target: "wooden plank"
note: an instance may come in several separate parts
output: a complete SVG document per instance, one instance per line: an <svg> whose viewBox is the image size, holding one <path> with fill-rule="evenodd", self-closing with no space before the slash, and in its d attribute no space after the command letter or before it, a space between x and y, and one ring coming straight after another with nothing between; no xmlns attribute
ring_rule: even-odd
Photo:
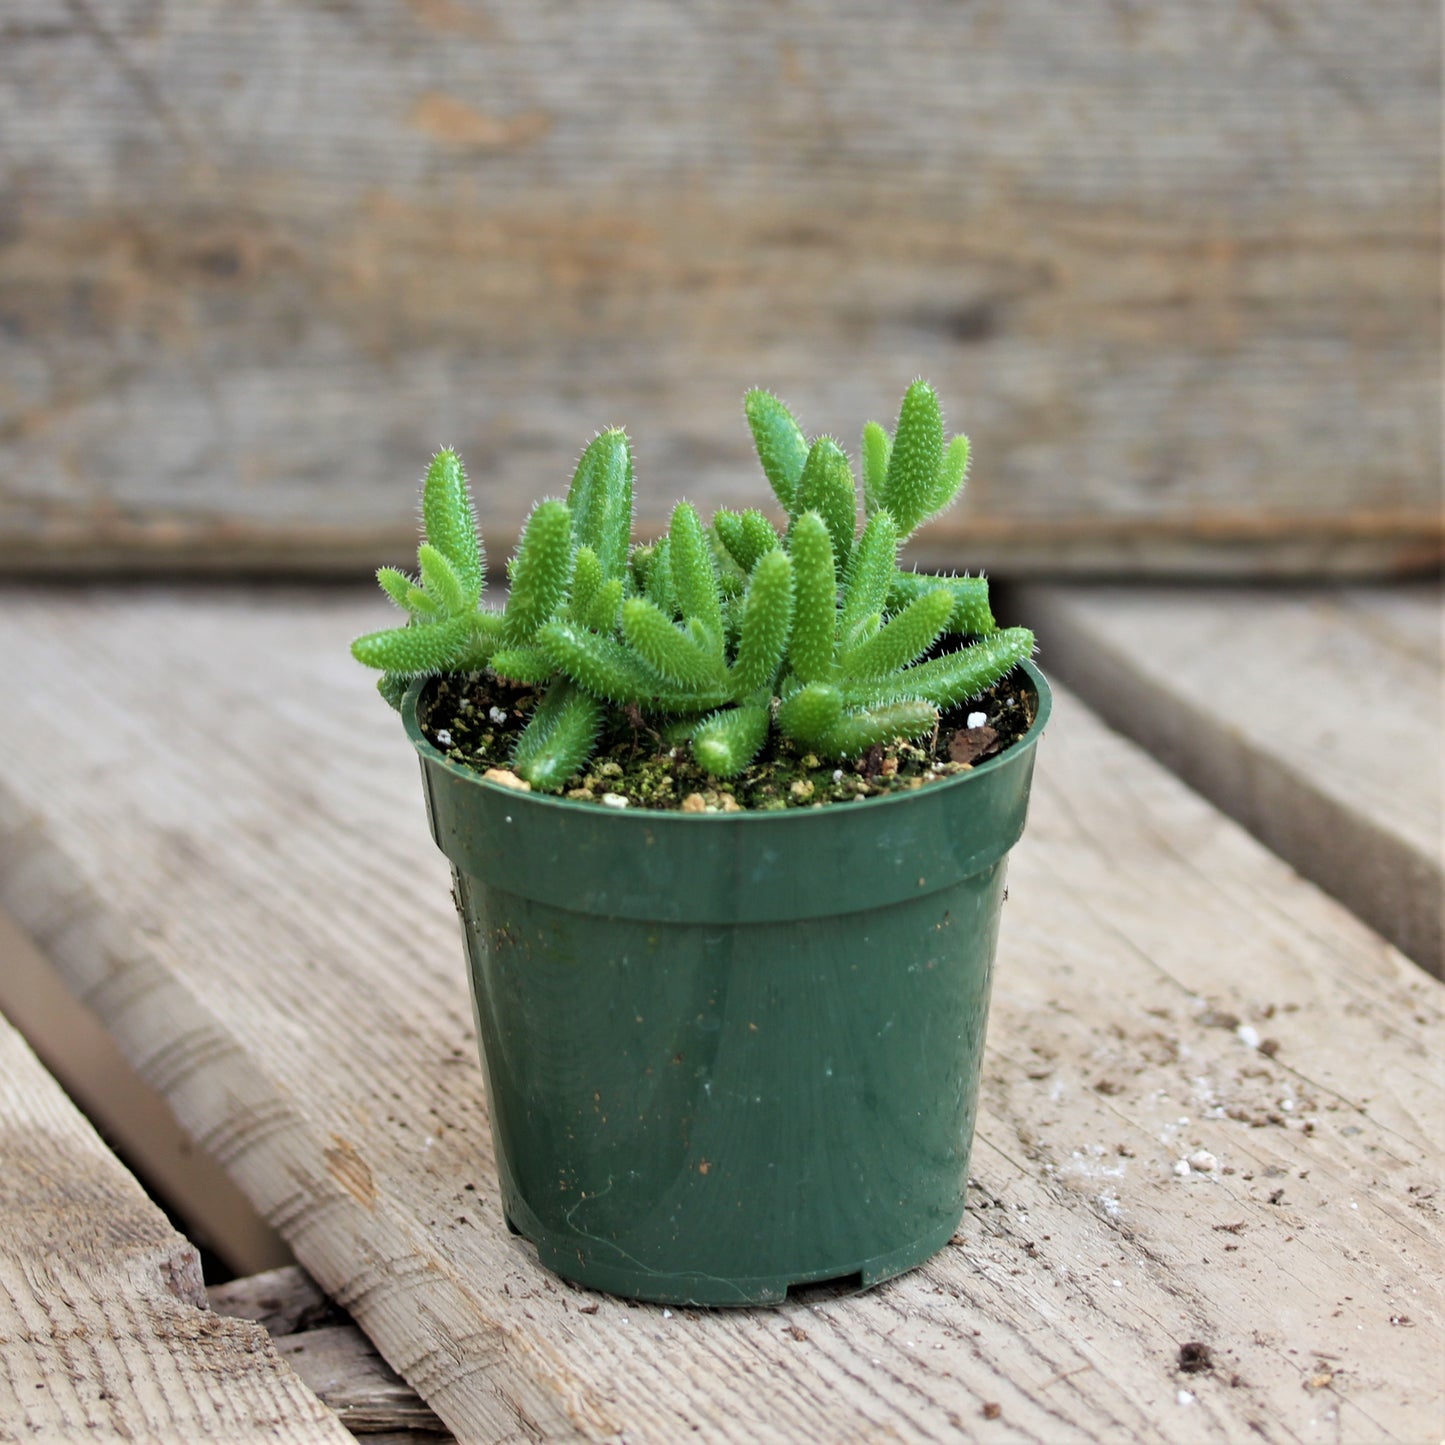
<svg viewBox="0 0 1445 1445"><path fill-rule="evenodd" d="M1444 1126L1428 1043L1441 1017L1441 986L1065 694L1042 752L1032 828L1013 859L969 1215L951 1248L927 1267L863 1297L802 1300L751 1312L661 1310L592 1296L559 1283L503 1227L445 864L427 839L413 758L343 645L383 610L341 593L97 592L80 598L8 596L0 607L0 647L27 684L0 721L0 893L121 1045L397 1368L462 1439L719 1438L1072 1440L1431 1440L1440 1434L1441 1269L1435 1235ZM1213 1371L1180 1374L1180 1348L1198 1342L1212 1351ZM1178 1168L1206 1150L1215 1168Z"/></svg>
<svg viewBox="0 0 1445 1445"><path fill-rule="evenodd" d="M277 1351L353 1434L404 1440L411 1445L441 1445L452 1438L433 1411L387 1366L369 1340L302 1270L293 1265L234 1280L207 1290L211 1307L220 1314L251 1320L262 1326L275 1339Z"/></svg>
<svg viewBox="0 0 1445 1445"><path fill-rule="evenodd" d="M1167 765L1438 977L1445 965L1441 749L1445 731L1445 592L1438 583L1405 588L1335 591L1032 588L1009 599L1010 614L1027 618L1041 635L1045 659L1111 724L1139 741Z"/></svg>
<svg viewBox="0 0 1445 1445"><path fill-rule="evenodd" d="M352 1437L282 1359L258 1326L220 1319L208 1310L197 1250L176 1232L45 1071L14 1029L0 1016L0 1381L0 1440L246 1441L347 1442Z"/></svg>
<svg viewBox="0 0 1445 1445"><path fill-rule="evenodd" d="M166 1204L194 1242L213 1252L232 1270L251 1273L270 1270L291 1261L290 1251L218 1165L183 1132L164 1098L140 1078L96 1017L70 994L62 979L5 912L0 909L0 1010L19 1028L51 1074Z"/></svg>
<svg viewBox="0 0 1445 1445"><path fill-rule="evenodd" d="M968 520L943 525L931 544L1000 570L1398 571L1440 559L1440 11L1428 0L1253 0L1209 5L895 2L632 1L592 12L506 0L480 8L452 0L156 8L145 0L11 0L0 41L0 566L67 573L79 568L355 571L410 552L414 478L437 443L459 444L478 477L498 552L537 493L558 490L592 429L622 422L638 437L641 520L656 526L679 491L715 503L758 499L737 400L748 385L770 384L798 405L810 428L855 442L863 418L888 415L911 376L929 374L977 445Z"/></svg>

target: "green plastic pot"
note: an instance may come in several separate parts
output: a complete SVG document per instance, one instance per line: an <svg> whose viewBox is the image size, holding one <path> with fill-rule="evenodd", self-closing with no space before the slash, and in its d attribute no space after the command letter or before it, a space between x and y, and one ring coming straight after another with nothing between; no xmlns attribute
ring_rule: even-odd
<svg viewBox="0 0 1445 1445"><path fill-rule="evenodd" d="M421 732L429 695L424 683L410 689L402 713L421 760L433 836L454 867L506 1220L559 1276L633 1299L715 1306L780 1301L792 1287L839 1279L866 1287L922 1263L948 1242L962 1216L1007 853L1023 830L1036 744L1050 712L1046 680L1025 663L1038 711L1028 736L975 769L902 795L781 813L696 815L621 810L508 789L446 760Z"/></svg>

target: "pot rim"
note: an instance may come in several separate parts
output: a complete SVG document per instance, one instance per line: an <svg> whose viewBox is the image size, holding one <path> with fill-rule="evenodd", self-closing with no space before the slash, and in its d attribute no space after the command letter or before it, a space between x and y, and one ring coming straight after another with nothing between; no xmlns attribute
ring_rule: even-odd
<svg viewBox="0 0 1445 1445"><path fill-rule="evenodd" d="M1036 717L1025 734L1004 750L979 765L922 788L812 808L803 807L774 810L741 809L730 813L683 813L680 809L611 808L601 803L511 787L490 780L469 765L453 762L424 735L417 712L421 694L441 673L414 678L402 701L401 712L406 733L422 760L523 807L539 806L592 816L609 815L620 823L642 819L651 827L660 823L729 825L774 823L791 818L815 818L821 810L851 814L860 807L873 809L904 805L924 794L935 795L942 790L957 788L1017 760L1037 743L1052 715L1052 690L1044 674L1029 658L1018 664L1033 685L1037 701Z"/></svg>

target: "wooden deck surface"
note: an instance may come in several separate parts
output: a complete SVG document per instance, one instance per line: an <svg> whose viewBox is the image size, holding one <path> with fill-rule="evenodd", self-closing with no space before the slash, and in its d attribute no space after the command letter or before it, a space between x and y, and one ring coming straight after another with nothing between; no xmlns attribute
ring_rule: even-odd
<svg viewBox="0 0 1445 1445"><path fill-rule="evenodd" d="M951 1247L925 1268L867 1294L743 1312L669 1311L592 1296L549 1277L502 1225L446 866L427 835L414 762L398 726L346 653L346 639L376 622L382 605L347 594L105 590L0 597L0 654L23 683L0 721L0 906L8 908L176 1113L461 1440L829 1439L1426 1441L1445 1431L1439 1199L1445 1144L1437 1060L1441 985L1065 691L1041 750L1030 829L1012 857L969 1212ZM1182 1372L1181 1350L1203 1344L1213 1368Z"/></svg>
<svg viewBox="0 0 1445 1445"><path fill-rule="evenodd" d="M352 1439L336 1417L285 1363L259 1326L209 1311L196 1249L177 1233L38 1062L15 1030L0 1015L0 1441L77 1441L286 1441L302 1445L345 1445Z"/></svg>
<svg viewBox="0 0 1445 1445"><path fill-rule="evenodd" d="M1125 732L1438 977L1445 962L1445 879L1442 875L1442 739L1445 735L1442 648L1445 643L1445 592L1438 582L1388 588L1023 588L1015 608L1043 637L1046 656L1110 724Z"/></svg>

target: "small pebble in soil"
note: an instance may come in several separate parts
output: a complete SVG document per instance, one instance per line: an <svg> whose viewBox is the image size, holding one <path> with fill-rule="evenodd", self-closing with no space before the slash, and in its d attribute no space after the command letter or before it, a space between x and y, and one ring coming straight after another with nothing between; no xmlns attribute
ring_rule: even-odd
<svg viewBox="0 0 1445 1445"><path fill-rule="evenodd" d="M629 799L619 794L609 792L602 795L601 802L607 806L620 809L626 809L629 805Z"/></svg>
<svg viewBox="0 0 1445 1445"><path fill-rule="evenodd" d="M984 726L987 722L987 713L975 711L968 714L966 720L966 726L969 730Z"/></svg>
<svg viewBox="0 0 1445 1445"><path fill-rule="evenodd" d="M450 747L452 743L452 737L450 731L446 729L438 729L435 734L435 740L438 745L444 747Z"/></svg>
<svg viewBox="0 0 1445 1445"><path fill-rule="evenodd" d="M507 720L507 712L494 705L489 708L488 715L491 721L498 726L504 725Z"/></svg>

